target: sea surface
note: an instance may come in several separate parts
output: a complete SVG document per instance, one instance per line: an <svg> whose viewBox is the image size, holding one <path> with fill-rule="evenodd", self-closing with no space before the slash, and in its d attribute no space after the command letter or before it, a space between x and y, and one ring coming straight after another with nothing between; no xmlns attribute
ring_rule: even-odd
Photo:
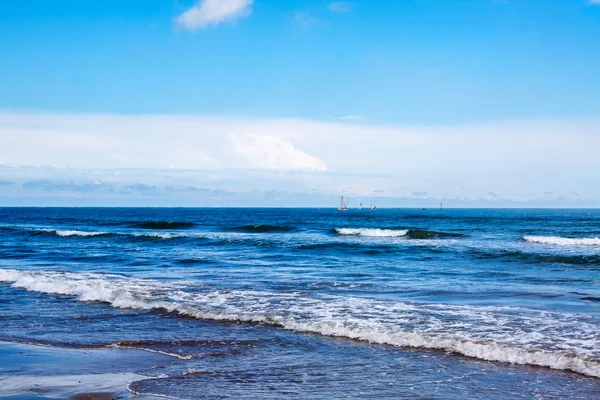
<svg viewBox="0 0 600 400"><path fill-rule="evenodd" d="M138 372L145 378L129 384L131 392L187 399L288 398L311 399L363 398L492 399L519 398L600 398L600 210L387 209L339 211L332 209L0 208L0 341L38 344L60 348L128 348L167 355L170 362Z"/></svg>

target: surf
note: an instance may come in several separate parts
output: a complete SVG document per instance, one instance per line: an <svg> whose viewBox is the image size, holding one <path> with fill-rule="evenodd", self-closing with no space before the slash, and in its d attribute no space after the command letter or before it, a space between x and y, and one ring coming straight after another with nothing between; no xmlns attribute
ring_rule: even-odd
<svg viewBox="0 0 600 400"><path fill-rule="evenodd" d="M62 237L84 237L105 236L109 236L112 234L108 232L98 231L90 231L70 230L48 229L42 229L34 231L37 234L45 234L57 236Z"/></svg>
<svg viewBox="0 0 600 400"><path fill-rule="evenodd" d="M345 236L377 237L388 238L426 239L451 238L459 238L467 236L460 233L454 233L434 231L423 229L403 229L381 228L334 228L333 233Z"/></svg>
<svg viewBox="0 0 600 400"><path fill-rule="evenodd" d="M161 311L199 319L263 324L293 331L340 337L391 346L441 350L483 360L545 367L572 371L589 376L600 377L600 334L597 321L577 315L511 307L459 306L440 303L417 303L323 294L310 294L299 292L276 292L252 290L218 290L208 287L200 288L197 282L181 281L167 282L96 273L67 273L52 271L27 272L0 268L0 281L14 288L42 293L72 296L81 302L101 302L116 308ZM578 335L586 336L586 341L571 340L574 325L578 330ZM532 328L536 335L531 335Z"/></svg>
<svg viewBox="0 0 600 400"><path fill-rule="evenodd" d="M600 246L600 238L573 238L553 236L538 236L528 235L523 237L523 240L530 243L543 244L561 246Z"/></svg>

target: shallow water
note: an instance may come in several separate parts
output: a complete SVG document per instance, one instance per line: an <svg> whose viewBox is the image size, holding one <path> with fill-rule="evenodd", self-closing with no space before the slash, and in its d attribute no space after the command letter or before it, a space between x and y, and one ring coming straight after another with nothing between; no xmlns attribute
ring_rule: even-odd
<svg viewBox="0 0 600 400"><path fill-rule="evenodd" d="M132 348L170 355L172 362L131 387L137 392L168 395L183 398L295 397L302 398L474 398L600 398L600 240L600 210L354 210L346 211L306 209L102 209L0 208L0 340L70 347L107 347Z"/></svg>

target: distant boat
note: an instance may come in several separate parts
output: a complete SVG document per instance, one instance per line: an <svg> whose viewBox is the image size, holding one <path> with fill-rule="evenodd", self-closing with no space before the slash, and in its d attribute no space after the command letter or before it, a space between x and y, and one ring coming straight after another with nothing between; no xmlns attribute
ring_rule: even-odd
<svg viewBox="0 0 600 400"><path fill-rule="evenodd" d="M371 208L370 206L370 210L375 210L377 209L376 204L374 199L372 202Z"/></svg>
<svg viewBox="0 0 600 400"><path fill-rule="evenodd" d="M440 203L440 210L443 210L443 203Z"/></svg>
<svg viewBox="0 0 600 400"><path fill-rule="evenodd" d="M341 198L340 204L338 210L341 211L347 211L348 209L346 202L345 203L344 198L342 195Z"/></svg>
<svg viewBox="0 0 600 400"><path fill-rule="evenodd" d="M359 204L359 210L362 210L363 207L362 202Z"/></svg>

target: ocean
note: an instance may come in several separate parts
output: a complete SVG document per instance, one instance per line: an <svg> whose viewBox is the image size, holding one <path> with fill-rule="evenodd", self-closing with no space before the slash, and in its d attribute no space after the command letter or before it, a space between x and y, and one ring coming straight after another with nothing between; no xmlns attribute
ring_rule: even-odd
<svg viewBox="0 0 600 400"><path fill-rule="evenodd" d="M112 361L135 375L126 385L131 394L190 399L210 398L333 399L344 398L501 399L600 398L600 210L474 209L391 209L339 211L332 209L91 208L0 208L0 342L43 346L59 352L121 350L158 357L159 362ZM67 376L76 372L68 369L39 372L31 363L15 371L8 358L0 363L0 378L9 383L12 375L42 373Z"/></svg>

